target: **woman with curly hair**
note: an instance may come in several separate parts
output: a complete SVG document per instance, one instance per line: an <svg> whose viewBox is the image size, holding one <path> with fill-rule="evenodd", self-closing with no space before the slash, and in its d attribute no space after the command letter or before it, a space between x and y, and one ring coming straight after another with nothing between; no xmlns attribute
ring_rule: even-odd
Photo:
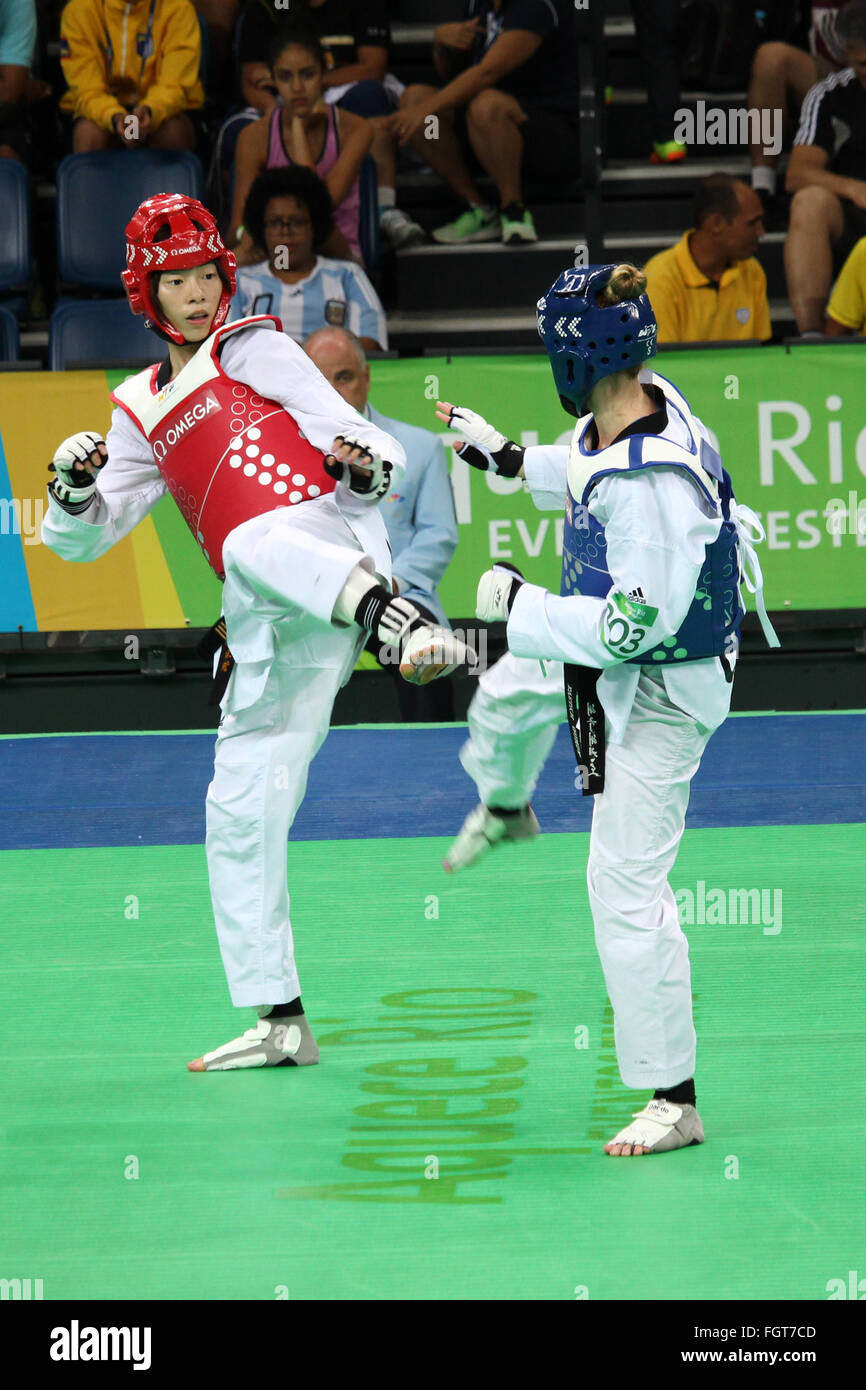
<svg viewBox="0 0 866 1390"><path fill-rule="evenodd" d="M384 309L366 274L356 262L326 258L317 253L333 231L332 202L326 186L310 169L294 168L268 170L253 183L244 210L244 224L254 241L267 249L267 260L238 271L238 289L232 309L236 317L271 313L281 320L284 332L300 343L319 327L336 326L351 329L369 351L387 350L388 340Z"/></svg>

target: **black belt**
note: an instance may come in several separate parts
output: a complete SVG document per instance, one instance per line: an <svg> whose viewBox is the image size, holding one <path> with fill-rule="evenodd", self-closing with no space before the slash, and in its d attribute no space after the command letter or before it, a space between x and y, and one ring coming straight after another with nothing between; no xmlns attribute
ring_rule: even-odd
<svg viewBox="0 0 866 1390"><path fill-rule="evenodd" d="M218 705L224 694L235 663L233 656L228 646L225 620L222 615L219 620L208 630L197 649L202 656L211 657L219 650L220 654L212 684L211 692L208 702L210 706Z"/></svg>
<svg viewBox="0 0 866 1390"><path fill-rule="evenodd" d="M581 775L583 796L592 796L604 790L605 770L605 718L603 709L597 697L596 688L600 670L571 664L564 664L564 674L567 716L574 749Z"/></svg>

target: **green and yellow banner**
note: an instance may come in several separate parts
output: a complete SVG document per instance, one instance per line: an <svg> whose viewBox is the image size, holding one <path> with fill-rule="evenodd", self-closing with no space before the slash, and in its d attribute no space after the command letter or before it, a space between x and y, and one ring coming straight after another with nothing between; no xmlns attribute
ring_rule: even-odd
<svg viewBox="0 0 866 1390"><path fill-rule="evenodd" d="M738 497L761 516L768 539L759 549L769 610L866 607L866 344L832 346L725 349L662 354L653 365L674 382L717 439ZM171 498L164 498L130 536L97 562L72 565L60 559L39 542L49 462L62 438L81 429L107 431L112 408L108 393L127 373L74 372L0 375L0 632L194 627L210 625L220 611L220 588ZM449 445L455 438L434 417L437 398L470 407L521 444L569 443L574 422L560 407L546 356L416 358L372 363L371 401L381 413L438 432ZM447 613L455 619L473 615L477 577L495 559L510 559L531 579L558 591L563 520L554 513L537 511L521 483L474 472L449 449L460 541L439 591Z"/></svg>

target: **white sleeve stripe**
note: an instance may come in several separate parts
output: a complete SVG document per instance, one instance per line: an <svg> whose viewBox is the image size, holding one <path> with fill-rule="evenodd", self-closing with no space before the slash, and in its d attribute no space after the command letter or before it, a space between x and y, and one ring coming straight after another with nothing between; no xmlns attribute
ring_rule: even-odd
<svg viewBox="0 0 866 1390"><path fill-rule="evenodd" d="M800 123L793 144L815 144L815 137L822 100L832 89L842 84L847 85L856 75L853 69L846 69L837 73L833 73L809 89L801 110Z"/></svg>

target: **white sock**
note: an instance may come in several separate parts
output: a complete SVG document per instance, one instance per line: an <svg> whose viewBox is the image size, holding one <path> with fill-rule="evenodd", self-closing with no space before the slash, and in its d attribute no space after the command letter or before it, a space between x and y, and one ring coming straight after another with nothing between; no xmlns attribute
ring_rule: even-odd
<svg viewBox="0 0 866 1390"><path fill-rule="evenodd" d="M396 193L394 188L380 185L378 192L378 206L380 214L385 210L396 206Z"/></svg>
<svg viewBox="0 0 866 1390"><path fill-rule="evenodd" d="M332 613L332 619L348 624L352 624L359 605L367 593L378 585L378 580L360 565L356 565L350 573L343 588L337 598Z"/></svg>
<svg viewBox="0 0 866 1390"><path fill-rule="evenodd" d="M751 172L751 185L754 190L764 189L771 195L775 195L776 189L777 174L775 169L767 166L754 166Z"/></svg>

